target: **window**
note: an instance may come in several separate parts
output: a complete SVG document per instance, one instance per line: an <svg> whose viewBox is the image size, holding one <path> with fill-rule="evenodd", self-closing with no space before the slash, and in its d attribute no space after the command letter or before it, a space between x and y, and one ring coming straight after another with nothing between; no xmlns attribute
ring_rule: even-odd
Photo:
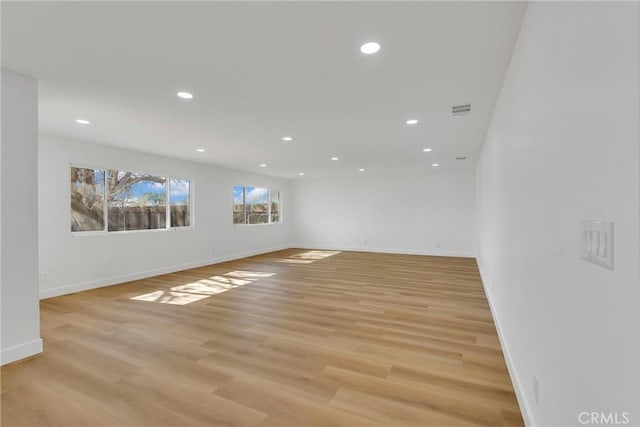
<svg viewBox="0 0 640 427"><path fill-rule="evenodd" d="M182 227L190 225L190 181L185 179L169 179L170 205L170 227Z"/></svg>
<svg viewBox="0 0 640 427"><path fill-rule="evenodd" d="M251 186L233 186L233 224L257 224L280 223L280 195L278 191L272 191L266 188L255 187Z"/></svg>
<svg viewBox="0 0 640 427"><path fill-rule="evenodd" d="M274 223L279 223L280 221L280 195L279 191L272 191L271 194L271 222Z"/></svg>
<svg viewBox="0 0 640 427"><path fill-rule="evenodd" d="M248 186L245 189L245 208L247 219L247 224L265 224L269 222L269 190L265 188L252 187Z"/></svg>
<svg viewBox="0 0 640 427"><path fill-rule="evenodd" d="M190 227L190 181L186 179L170 178L154 175L123 171L94 169L71 167L71 232L94 231L123 231L165 229L171 227Z"/></svg>
<svg viewBox="0 0 640 427"><path fill-rule="evenodd" d="M121 231L166 228L166 181L164 177L140 174L129 172L109 170L108 175L108 231Z"/></svg>
<svg viewBox="0 0 640 427"><path fill-rule="evenodd" d="M71 167L71 231L77 232L88 231L100 231L105 229L104 209L105 191L105 170Z"/></svg>
<svg viewBox="0 0 640 427"><path fill-rule="evenodd" d="M233 186L233 224L245 224L246 220L244 204L244 186Z"/></svg>

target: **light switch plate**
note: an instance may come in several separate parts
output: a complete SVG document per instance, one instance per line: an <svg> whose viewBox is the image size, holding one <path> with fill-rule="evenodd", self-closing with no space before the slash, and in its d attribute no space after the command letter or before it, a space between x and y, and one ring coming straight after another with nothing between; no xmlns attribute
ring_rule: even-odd
<svg viewBox="0 0 640 427"><path fill-rule="evenodd" d="M582 221L581 228L581 257L585 260L608 268L613 270L613 222L603 221Z"/></svg>

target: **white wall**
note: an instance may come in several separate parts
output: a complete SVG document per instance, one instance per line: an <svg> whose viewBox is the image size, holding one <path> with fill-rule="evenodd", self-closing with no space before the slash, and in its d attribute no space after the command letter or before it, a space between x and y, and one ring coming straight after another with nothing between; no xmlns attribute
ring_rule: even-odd
<svg viewBox="0 0 640 427"><path fill-rule="evenodd" d="M47 274L47 280L40 283L41 297L48 297L183 269L283 248L289 246L288 184L286 180L218 168L211 166L46 135L40 135L39 148L40 262L40 271ZM192 179L192 197L195 209L193 227L189 229L82 235L70 233L69 170L70 164L153 173ZM232 221L232 188L234 184L259 186L282 190L284 224L247 226L233 226Z"/></svg>
<svg viewBox="0 0 640 427"><path fill-rule="evenodd" d="M474 256L474 228L475 178L472 170L430 170L380 173L367 172L325 179L299 179L292 182L292 195L294 202L292 213L296 246L300 247L442 255L463 256Z"/></svg>
<svg viewBox="0 0 640 427"><path fill-rule="evenodd" d="M37 175L37 125L38 121L37 82L33 79L2 69L1 74L2 91L1 96L1 180L1 284L1 314L0 365L43 351L40 336L38 293L38 260Z"/></svg>
<svg viewBox="0 0 640 427"><path fill-rule="evenodd" d="M531 425L580 425L580 411L617 412L619 421L624 421L623 412L629 412L629 425L640 425L640 363L639 192L639 130L638 3L560 3L530 2L519 38L484 147L478 169L478 259L525 415ZM579 259L579 226L583 220L612 220L615 224L615 268L610 270ZM533 375L539 376L539 403L534 396Z"/></svg>

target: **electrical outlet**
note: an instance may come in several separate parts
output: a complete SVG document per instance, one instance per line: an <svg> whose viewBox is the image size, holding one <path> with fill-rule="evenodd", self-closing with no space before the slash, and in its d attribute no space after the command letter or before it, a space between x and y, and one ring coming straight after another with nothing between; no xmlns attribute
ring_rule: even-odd
<svg viewBox="0 0 640 427"><path fill-rule="evenodd" d="M41 275L41 280L42 282L46 282L48 279L48 272L42 272Z"/></svg>
<svg viewBox="0 0 640 427"><path fill-rule="evenodd" d="M436 242L436 248L440 248L440 242L438 242L440 241Z"/></svg>
<svg viewBox="0 0 640 427"><path fill-rule="evenodd" d="M606 221L582 221L581 226L581 258L585 260L613 270L613 223Z"/></svg>
<svg viewBox="0 0 640 427"><path fill-rule="evenodd" d="M533 379L533 384L534 398L536 403L539 403L539 380L538 376L534 374Z"/></svg>

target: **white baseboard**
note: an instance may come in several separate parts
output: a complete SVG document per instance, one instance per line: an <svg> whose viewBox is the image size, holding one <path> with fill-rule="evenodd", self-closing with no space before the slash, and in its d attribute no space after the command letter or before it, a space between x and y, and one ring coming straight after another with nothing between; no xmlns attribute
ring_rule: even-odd
<svg viewBox="0 0 640 427"><path fill-rule="evenodd" d="M497 332L512 383L521 412L526 426L534 426L536 425L531 408L527 400L524 391L524 387L510 352L508 343L502 331L500 319L493 302L489 284L487 276L483 272L479 260L477 263L485 293L490 307L491 312Z"/></svg>
<svg viewBox="0 0 640 427"><path fill-rule="evenodd" d="M39 295L40 299L45 299L97 288L114 285L170 273L238 259L267 253L290 248L332 250L400 254L474 258L473 254L462 253L419 251L364 247L346 247L332 248L306 245L286 245L259 250L233 254L227 256L202 260L188 263L117 276L110 277L91 281L67 285L49 289L40 290Z"/></svg>
<svg viewBox="0 0 640 427"><path fill-rule="evenodd" d="M4 365L33 355L41 353L43 350L43 340L39 338L34 340L15 346L5 349L0 350L0 365Z"/></svg>
<svg viewBox="0 0 640 427"><path fill-rule="evenodd" d="M110 277L87 282L80 283L63 286L50 289L40 290L40 299L44 299L73 293L102 287L115 285L132 281L180 271L234 260L286 249L290 246L286 246L276 247L234 254L222 257L203 260L150 270L123 275Z"/></svg>
<svg viewBox="0 0 640 427"><path fill-rule="evenodd" d="M291 245L292 248L325 250L344 251L363 252L380 253L399 254L412 255L435 256L452 257L475 258L475 254L457 252L435 251L421 251L401 249L378 248L372 247L353 247L345 246L341 247L332 246L326 247L322 245L298 244L296 245Z"/></svg>

